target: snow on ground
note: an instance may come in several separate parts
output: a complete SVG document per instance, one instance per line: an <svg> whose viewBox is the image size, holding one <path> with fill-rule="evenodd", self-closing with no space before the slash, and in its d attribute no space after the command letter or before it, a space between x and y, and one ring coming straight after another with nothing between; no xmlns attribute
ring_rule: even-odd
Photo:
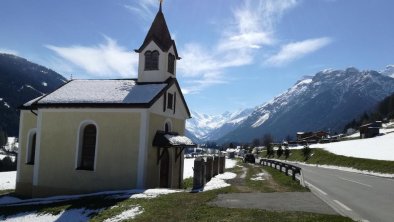
<svg viewBox="0 0 394 222"><path fill-rule="evenodd" d="M217 189L229 186L231 185L227 183L226 184L225 180L232 179L236 177L236 174L231 172L225 172L225 173L217 175L214 177L204 186L203 191L205 191Z"/></svg>
<svg viewBox="0 0 394 222"><path fill-rule="evenodd" d="M193 177L193 173L194 161L195 158L186 159L185 157L184 162L184 171L183 178L185 179L191 177ZM226 159L225 168L227 169L235 167L235 166L237 162L235 159Z"/></svg>
<svg viewBox="0 0 394 222"><path fill-rule="evenodd" d="M161 195L178 192L182 192L181 190L163 189L150 189L146 190L139 190L117 191L112 191L81 195L58 196L45 198L38 198L23 200L9 196L4 196L0 198L0 205L24 205L45 204L77 199L84 197L99 195L108 195L108 198L142 198L149 199L157 197ZM15 221L79 221L88 221L92 213L99 213L102 209L96 209L92 210L90 209L80 208L78 209L70 209L63 211L58 215L44 214L36 212L25 212L9 216L6 218L0 216L0 220ZM106 221L119 221L128 219L132 219L143 212L143 209L139 206L135 206L108 220Z"/></svg>
<svg viewBox="0 0 394 222"><path fill-rule="evenodd" d="M11 171L9 172L0 172L0 190L13 189L15 189L16 177L16 171Z"/></svg>
<svg viewBox="0 0 394 222"><path fill-rule="evenodd" d="M162 188L155 189L148 189L146 190L138 189L119 191L107 191L87 194L75 195L54 196L52 197L40 198L24 199L24 200L7 196L0 197L0 206L3 205L34 205L47 204L66 201L79 199L81 198L95 196L108 196L108 198L119 199L132 198L130 199L136 198L140 198L149 199L157 197L163 195L177 192L181 192L183 190L178 190Z"/></svg>
<svg viewBox="0 0 394 222"><path fill-rule="evenodd" d="M127 198L144 198L148 199L171 193L182 192L182 190L166 189L152 189L144 190L134 189L136 190L114 191L100 192L96 193L79 195L75 195L57 196L44 198L22 199L10 196L4 196L0 197L0 205L4 206L9 205L17 206L53 203L79 199L85 197L101 195L106 195L110 198L122 199ZM99 212L101 209L90 210L92 209L78 208L80 209L70 209L63 211L57 215L45 214L34 212L25 212L5 217L0 216L0 220L15 221L86 221L90 218L91 214ZM226 172L224 174L220 174L211 179L205 186L203 190L206 191L231 186L225 180L236 178L236 173ZM4 172L0 173L0 190L9 189L15 189L16 171L11 172ZM135 206L108 220L109 221L119 221L128 219L132 219L143 212L143 209L139 206ZM185 163L184 178L191 177L193 176L193 172L192 168L194 164L194 159L185 159ZM235 166L237 161L232 159L226 159L226 168L231 168Z"/></svg>
<svg viewBox="0 0 394 222"><path fill-rule="evenodd" d="M13 151L14 149L14 145L16 148L20 145L19 144L16 137L8 137L7 140L7 142L5 146L4 145L5 150L9 151Z"/></svg>
<svg viewBox="0 0 394 222"><path fill-rule="evenodd" d="M120 194L112 195L111 198L118 199L130 198L131 199L150 199L158 197L158 196L167 194L181 192L180 190L169 189L165 188L155 188L157 189L138 190L132 190L131 192L127 192L123 194Z"/></svg>
<svg viewBox="0 0 394 222"><path fill-rule="evenodd" d="M8 155L0 154L0 160L3 160L6 156L7 158L7 156L11 158L12 161L15 161L15 156Z"/></svg>
<svg viewBox="0 0 394 222"><path fill-rule="evenodd" d="M332 153L339 155L362 158L381 160L385 160L394 161L394 133L389 133L389 134L372 138L355 140L338 142L323 144L314 144L309 147L313 148L322 148Z"/></svg>
<svg viewBox="0 0 394 222"><path fill-rule="evenodd" d="M259 173L255 175L253 176L255 177L251 178L251 180L256 181L260 181L264 180L263 175L264 177L264 173Z"/></svg>
<svg viewBox="0 0 394 222"><path fill-rule="evenodd" d="M345 138L359 138L360 137L360 133L358 132L356 132L354 133L344 137Z"/></svg>
<svg viewBox="0 0 394 222"><path fill-rule="evenodd" d="M124 211L120 214L114 217L104 220L104 222L117 222L125 220L129 220L133 219L140 214L143 213L143 209L139 206L133 206L128 210Z"/></svg>
<svg viewBox="0 0 394 222"><path fill-rule="evenodd" d="M87 221L90 219L90 215L94 213L96 213L102 210L103 209L97 209L91 210L93 209L78 208L80 209L71 209L63 211L56 215L49 214L45 214L34 212L25 212L14 215L13 215L6 217L0 217L1 220L5 220L8 222L34 221L47 222L54 222L52 221L61 222L66 222L70 221L77 222L82 222Z"/></svg>

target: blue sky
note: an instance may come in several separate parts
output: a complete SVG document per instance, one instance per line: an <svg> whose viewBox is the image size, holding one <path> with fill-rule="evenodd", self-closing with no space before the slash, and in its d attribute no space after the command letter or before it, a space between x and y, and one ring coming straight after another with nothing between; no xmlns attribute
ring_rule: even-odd
<svg viewBox="0 0 394 222"><path fill-rule="evenodd" d="M178 61L177 75L190 109L203 113L214 114L257 106L271 99L291 86L304 75L310 75L327 68L343 69L352 66L362 69L382 70L386 65L394 64L394 12L394 1L390 0L213 0L164 0L163 9L170 31L177 44L178 51L183 60ZM158 9L159 0L70 0L64 1L42 0L0 0L0 52L12 53L55 70L68 78L72 74L74 78L136 78L137 55L132 51L140 46Z"/></svg>

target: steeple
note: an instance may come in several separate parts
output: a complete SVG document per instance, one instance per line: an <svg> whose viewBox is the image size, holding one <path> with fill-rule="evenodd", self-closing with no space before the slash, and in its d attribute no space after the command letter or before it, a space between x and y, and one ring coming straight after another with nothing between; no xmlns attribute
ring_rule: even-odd
<svg viewBox="0 0 394 222"><path fill-rule="evenodd" d="M162 11L162 1L160 1L159 11L157 13L146 36L142 45L136 50L135 51L139 53L143 51L146 46L152 41L154 41L160 48L163 52L167 52L170 48L172 46L174 46L175 55L178 60L180 59L177 52L174 39L172 40L164 15Z"/></svg>
<svg viewBox="0 0 394 222"><path fill-rule="evenodd" d="M134 50L139 54L138 78L138 82L165 82L169 78L176 78L176 61L180 59L177 52L175 41L172 39L162 11L162 1L160 1L159 9L143 42L139 49Z"/></svg>

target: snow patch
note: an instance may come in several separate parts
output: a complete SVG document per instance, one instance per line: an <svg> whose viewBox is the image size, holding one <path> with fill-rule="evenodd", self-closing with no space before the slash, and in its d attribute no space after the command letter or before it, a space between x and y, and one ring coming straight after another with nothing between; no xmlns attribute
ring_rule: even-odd
<svg viewBox="0 0 394 222"><path fill-rule="evenodd" d="M0 172L0 190L15 189L16 179L16 171L12 171L8 172ZM3 198L0 198L0 203L2 199Z"/></svg>
<svg viewBox="0 0 394 222"><path fill-rule="evenodd" d="M42 82L42 85L46 87L48 84L46 82Z"/></svg>
<svg viewBox="0 0 394 222"><path fill-rule="evenodd" d="M8 108L10 108L10 105L6 102L4 100L4 106Z"/></svg>
<svg viewBox="0 0 394 222"><path fill-rule="evenodd" d="M266 121L269 119L270 115L269 114L271 113L266 113L263 115L253 124L252 125L253 128L256 128L260 126Z"/></svg>
<svg viewBox="0 0 394 222"><path fill-rule="evenodd" d="M134 206L128 210L124 211L120 214L114 217L104 220L104 222L117 222L125 220L129 220L133 219L140 214L144 212L140 206Z"/></svg>
<svg viewBox="0 0 394 222"><path fill-rule="evenodd" d="M90 209L80 208L78 209L72 209L64 211L63 211L57 215L37 213L38 212L26 212L13 215L6 217L0 217L0 219L5 220L8 222L13 222L13 221L17 222L24 221L32 221L51 222L55 221L60 222L65 222L69 221L80 222L88 221L90 218L92 214L100 212L103 209Z"/></svg>
<svg viewBox="0 0 394 222"><path fill-rule="evenodd" d="M232 179L236 177L236 174L231 172L225 172L225 173L217 175L214 177L204 186L203 191L207 191L211 190L218 189L230 186L230 184L226 183L225 180L227 180Z"/></svg>
<svg viewBox="0 0 394 222"><path fill-rule="evenodd" d="M261 173L254 175L254 177L250 179L252 180L255 181L262 181L266 179L263 178L264 174L265 173Z"/></svg>

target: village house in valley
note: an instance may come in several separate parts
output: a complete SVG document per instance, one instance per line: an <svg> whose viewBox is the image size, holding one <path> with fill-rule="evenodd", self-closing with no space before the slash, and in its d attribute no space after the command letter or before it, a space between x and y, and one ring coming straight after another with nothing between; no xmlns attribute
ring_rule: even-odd
<svg viewBox="0 0 394 222"><path fill-rule="evenodd" d="M72 80L53 92L24 104L21 108L20 121L20 147L17 171L16 193L32 197L55 195L85 193L101 191L141 188L142 189L158 187L179 188L183 179L183 149L194 145L191 140L184 136L186 119L191 118L190 113L176 78L176 62L179 58L174 40L171 38L160 4L160 8L141 47L135 50L139 55L138 79L88 80Z"/></svg>

